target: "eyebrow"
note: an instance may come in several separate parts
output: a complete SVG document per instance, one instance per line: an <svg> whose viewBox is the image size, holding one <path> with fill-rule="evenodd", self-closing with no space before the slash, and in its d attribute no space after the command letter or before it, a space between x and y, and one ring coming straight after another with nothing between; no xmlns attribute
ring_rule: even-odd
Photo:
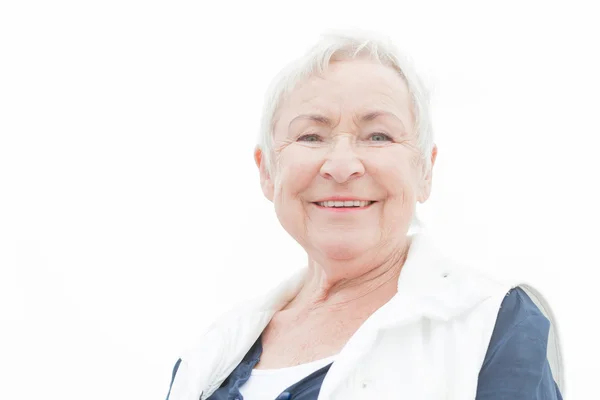
<svg viewBox="0 0 600 400"><path fill-rule="evenodd" d="M396 119L402 122L400 118L394 113L386 111L372 111L374 112L369 112L365 114L360 117L360 120L366 122L371 121L379 117L384 116L391 117Z"/></svg>
<svg viewBox="0 0 600 400"><path fill-rule="evenodd" d="M322 124L332 126L332 121L327 117L323 115L319 114L302 114L293 118L288 125L288 130L295 121L301 120L308 120ZM368 112L359 117L359 121L366 122L372 121L379 117L386 116L391 117L399 121L403 128L406 129L401 119L394 113L386 111L371 111L373 112Z"/></svg>
<svg viewBox="0 0 600 400"><path fill-rule="evenodd" d="M294 122L301 120L308 120L330 126L332 125L332 123L331 119L319 114L302 114L293 118L290 122L288 126L288 130Z"/></svg>

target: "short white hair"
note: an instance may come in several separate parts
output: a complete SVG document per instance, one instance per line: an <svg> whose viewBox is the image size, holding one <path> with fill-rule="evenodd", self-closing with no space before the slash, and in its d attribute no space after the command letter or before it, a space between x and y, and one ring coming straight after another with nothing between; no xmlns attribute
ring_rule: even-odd
<svg viewBox="0 0 600 400"><path fill-rule="evenodd" d="M434 143L430 109L430 95L422 79L418 76L412 63L407 56L398 50L389 38L367 31L353 30L351 31L340 31L324 34L318 42L303 56L289 64L275 77L268 89L265 98L262 115L258 144L263 154L263 158L267 170L271 171L272 164L273 136L276 115L284 99L301 83L313 76L322 74L332 61L350 60L358 58L367 58L393 68L404 79L411 97L415 122L415 126L422 163L425 173L431 169L431 154Z"/></svg>

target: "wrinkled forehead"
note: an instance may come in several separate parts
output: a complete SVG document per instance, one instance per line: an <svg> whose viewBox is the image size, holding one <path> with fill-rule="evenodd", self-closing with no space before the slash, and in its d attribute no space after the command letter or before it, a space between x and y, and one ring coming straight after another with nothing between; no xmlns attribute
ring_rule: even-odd
<svg viewBox="0 0 600 400"><path fill-rule="evenodd" d="M299 116L308 114L321 115L332 121L339 123L348 120L355 120L358 116L370 114L379 115L395 115L411 133L414 128L414 116L412 100L404 78L394 69L376 62L361 60L355 61L333 62L322 74L313 76L298 84L283 100L275 116L275 133L286 128L291 121Z"/></svg>

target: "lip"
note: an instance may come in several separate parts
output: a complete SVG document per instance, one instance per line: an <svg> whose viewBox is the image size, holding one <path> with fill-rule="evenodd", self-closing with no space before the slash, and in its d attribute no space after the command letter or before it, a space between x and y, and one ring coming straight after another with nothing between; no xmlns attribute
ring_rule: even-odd
<svg viewBox="0 0 600 400"><path fill-rule="evenodd" d="M339 196L330 196L332 197L323 198L313 201L313 203L315 203L327 201L368 201L375 202L377 201L372 199L359 197Z"/></svg>
<svg viewBox="0 0 600 400"><path fill-rule="evenodd" d="M354 213L363 211L368 210L377 203L377 201L369 200L362 200L364 201L368 201L372 202L368 205L363 207L325 207L320 205L316 202L312 203L317 209L333 213ZM336 201L353 201L359 199L353 198L335 198ZM331 198L327 200L321 200L324 201L335 201Z"/></svg>

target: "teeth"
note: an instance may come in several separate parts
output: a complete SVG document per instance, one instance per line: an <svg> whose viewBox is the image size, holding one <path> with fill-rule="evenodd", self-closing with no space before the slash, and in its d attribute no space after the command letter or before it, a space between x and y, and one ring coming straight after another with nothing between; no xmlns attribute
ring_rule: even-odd
<svg viewBox="0 0 600 400"><path fill-rule="evenodd" d="M372 201L360 201L356 200L354 201L351 200L347 201L328 201L320 202L316 203L320 206L325 207L339 208L348 207L365 207L373 203Z"/></svg>

